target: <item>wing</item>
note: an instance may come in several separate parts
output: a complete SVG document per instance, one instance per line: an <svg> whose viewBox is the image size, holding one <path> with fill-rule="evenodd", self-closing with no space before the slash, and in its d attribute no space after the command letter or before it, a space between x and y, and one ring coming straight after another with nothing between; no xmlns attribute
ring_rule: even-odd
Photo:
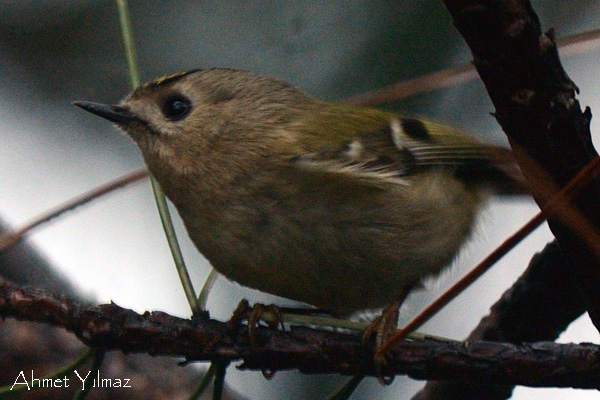
<svg viewBox="0 0 600 400"><path fill-rule="evenodd" d="M408 184L410 176L432 170L442 170L453 174L458 178L472 183L490 186L500 193L521 193L525 190L522 185L523 180L510 150L482 143L457 130L441 125L416 119L387 114L387 123L376 131L356 134L340 143L326 143L293 159L296 166L309 170L343 174L349 177L379 183Z"/></svg>

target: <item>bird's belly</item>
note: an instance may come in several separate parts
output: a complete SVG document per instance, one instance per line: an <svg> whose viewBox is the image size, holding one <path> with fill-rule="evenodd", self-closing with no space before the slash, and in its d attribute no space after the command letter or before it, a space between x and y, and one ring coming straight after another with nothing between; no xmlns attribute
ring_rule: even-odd
<svg viewBox="0 0 600 400"><path fill-rule="evenodd" d="M458 182L449 185L445 182L446 191L442 193L433 188L440 177L433 175L418 183L419 187L410 187L396 193L376 191L371 194L363 194L363 199L358 203L352 195L346 198L332 198L321 192L292 201L275 203L269 205L244 203L222 214L225 221L212 227L190 227L195 221L182 215L189 232L201 232L200 236L191 234L192 239L217 270L229 278L243 285L276 295L307 303L340 315L345 315L363 309L384 307L400 296L405 289L418 285L423 277L437 273L450 262L469 233L474 217L474 207L465 207L465 202L478 201L477 197Z"/></svg>

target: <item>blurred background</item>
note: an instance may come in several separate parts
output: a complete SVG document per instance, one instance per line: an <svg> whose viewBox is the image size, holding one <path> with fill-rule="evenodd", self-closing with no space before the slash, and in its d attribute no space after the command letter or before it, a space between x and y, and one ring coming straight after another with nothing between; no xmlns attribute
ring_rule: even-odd
<svg viewBox="0 0 600 400"><path fill-rule="evenodd" d="M218 2L168 0L159 2L130 1L130 8L143 82L191 68L226 67L244 69L283 79L322 99L342 99L400 81L470 62L470 53L455 29L441 1L290 1L241 3L229 0ZM135 144L105 121L70 105L75 100L115 103L130 91L114 1L2 0L0 10L0 219L16 228L50 207L143 165ZM159 310L187 318L190 314L157 214L148 180L103 198L35 231L27 240L83 294L99 302L113 302L136 311ZM552 239L545 225L523 242L488 273L423 328L424 332L456 339L464 338L525 268L532 255ZM538 211L532 200L492 200L482 213L475 234L448 272L408 298L402 310L402 320L409 319ZM485 141L506 145L506 139L491 114L493 107L479 80L385 106L406 114L421 116L463 129ZM280 372L269 382L259 373L238 371L230 366L226 380L231 387L251 399L321 399L347 378L335 376L308 376L293 372ZM600 1L582 0L533 0L544 29L554 27L558 37L599 28ZM580 102L594 111L600 109L600 88L597 77L600 51L593 47L582 54L562 59L566 71L581 89ZM219 277L207 304L213 318L227 319L240 299L287 305L291 303L250 290ZM365 379L352 399L409 399L424 383L400 377L389 387L381 387L375 379ZM512 399L599 399L600 394L593 391L516 388ZM186 259L198 291L210 268L188 239L180 221L174 217ZM598 334L585 315L570 326L559 341L600 343ZM598 131L598 120L592 120L592 132Z"/></svg>

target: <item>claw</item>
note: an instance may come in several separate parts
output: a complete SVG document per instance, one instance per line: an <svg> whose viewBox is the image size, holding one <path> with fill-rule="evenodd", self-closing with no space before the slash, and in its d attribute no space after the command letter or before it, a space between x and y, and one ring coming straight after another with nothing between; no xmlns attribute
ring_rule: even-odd
<svg viewBox="0 0 600 400"><path fill-rule="evenodd" d="M385 353L379 354L377 350L381 348L386 343L389 338L393 337L397 329L397 322L398 324L400 302L396 301L382 311L381 315L374 320L365 331L363 338L363 346L375 335L375 350L374 363L377 373L379 382L386 386L391 384L394 380L394 376L384 376L382 370L388 361Z"/></svg>
<svg viewBox="0 0 600 400"><path fill-rule="evenodd" d="M251 307L252 308L248 317L248 330L250 343L250 347L252 351L255 349L255 336L256 328L261 321L265 322L270 328L275 329L279 325L282 331L285 331L282 315L280 309L274 305L265 305L258 303ZM262 318L270 313L273 318Z"/></svg>
<svg viewBox="0 0 600 400"><path fill-rule="evenodd" d="M285 331L282 315L280 308L274 305L269 305L257 304L250 306L248 301L243 299L238 305L227 323L227 329L233 330L239 327L243 320L247 320L250 350L253 354L256 348L255 340L257 327L261 321L265 322L270 328L274 329L280 326L282 331ZM275 370L270 370L262 369L263 376L267 379L272 379L276 372Z"/></svg>
<svg viewBox="0 0 600 400"><path fill-rule="evenodd" d="M242 321L247 320L249 312L251 308L248 301L246 299L242 299L227 322L227 330L232 331L236 329L241 325Z"/></svg>
<svg viewBox="0 0 600 400"><path fill-rule="evenodd" d="M238 305L227 323L227 327L229 330L233 330L239 327L244 320L247 320L250 346L251 351L254 351L255 347L256 328L261 321L265 322L270 328L274 329L280 326L282 331L285 330L281 311L276 305L264 305L258 303L252 306L249 305L248 301L244 299Z"/></svg>

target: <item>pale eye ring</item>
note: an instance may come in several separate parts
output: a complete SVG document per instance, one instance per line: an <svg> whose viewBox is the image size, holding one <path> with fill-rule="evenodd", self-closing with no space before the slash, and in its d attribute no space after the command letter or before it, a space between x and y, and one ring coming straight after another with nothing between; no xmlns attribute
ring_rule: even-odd
<svg viewBox="0 0 600 400"><path fill-rule="evenodd" d="M188 115L191 111L192 107L190 100L185 97L180 95L176 95L168 98L163 105L162 112L165 117L170 120L178 120L182 119Z"/></svg>

